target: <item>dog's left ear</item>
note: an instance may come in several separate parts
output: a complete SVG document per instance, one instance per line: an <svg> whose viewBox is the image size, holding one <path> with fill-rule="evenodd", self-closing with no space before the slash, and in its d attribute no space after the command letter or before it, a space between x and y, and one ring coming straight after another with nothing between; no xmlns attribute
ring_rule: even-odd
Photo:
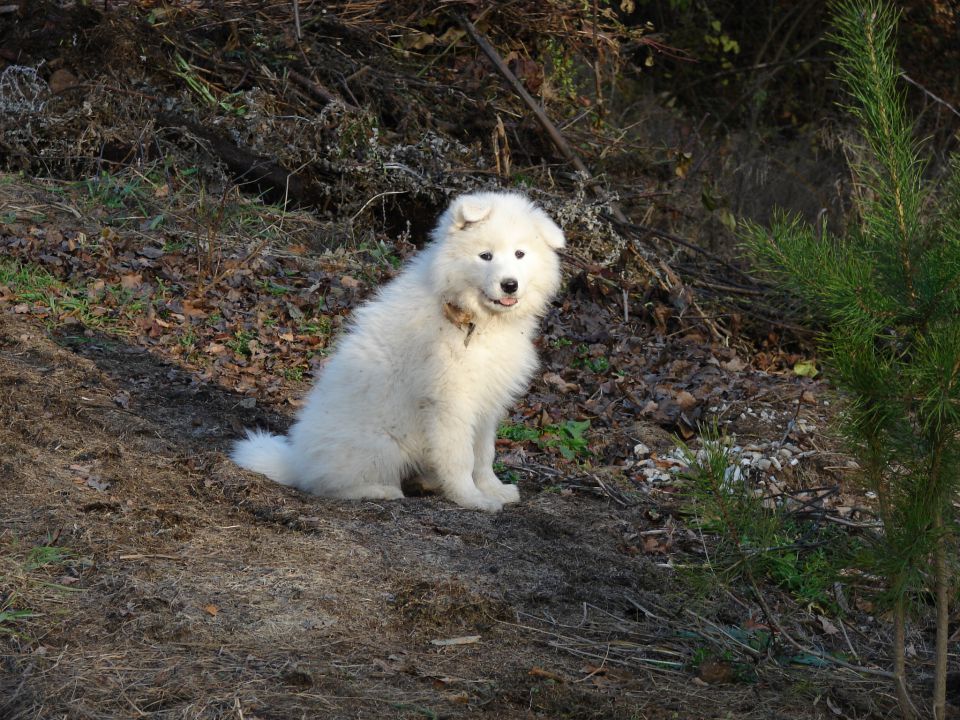
<svg viewBox="0 0 960 720"><path fill-rule="evenodd" d="M453 224L457 229L461 229L469 224L480 222L486 219L490 214L492 210L492 205L489 200L476 195L467 195L456 200L451 209Z"/></svg>
<svg viewBox="0 0 960 720"><path fill-rule="evenodd" d="M548 246L554 250L559 250L565 247L565 237L563 232L548 216L544 215L538 219L537 226L539 232Z"/></svg>

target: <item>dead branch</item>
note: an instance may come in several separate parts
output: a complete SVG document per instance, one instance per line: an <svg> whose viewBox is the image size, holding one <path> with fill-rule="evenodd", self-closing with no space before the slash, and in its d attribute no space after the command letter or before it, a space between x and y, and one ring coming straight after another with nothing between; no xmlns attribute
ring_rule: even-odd
<svg viewBox="0 0 960 720"><path fill-rule="evenodd" d="M595 178L554 124L548 117L542 107L527 91L523 85L506 64L496 50L465 16L457 15L458 20L471 38L491 61L496 69L510 85L516 94L525 102L557 148L587 181L592 192L599 196L600 192L595 183L589 182ZM611 213L621 222L625 223L629 222L616 203L610 202Z"/></svg>
<svg viewBox="0 0 960 720"><path fill-rule="evenodd" d="M224 162L238 183L252 185L275 200L285 200L289 198L299 205L315 205L319 200L319 195L313 183L284 168L273 161L250 152L215 132L174 114L166 113L158 118L160 123L168 126L185 128L192 134L206 142L211 150Z"/></svg>
<svg viewBox="0 0 960 720"><path fill-rule="evenodd" d="M325 104L337 103L344 107L348 112L359 112L359 109L347 103L341 98L315 81L305 76L290 67L287 71L288 76L307 91L313 98Z"/></svg>

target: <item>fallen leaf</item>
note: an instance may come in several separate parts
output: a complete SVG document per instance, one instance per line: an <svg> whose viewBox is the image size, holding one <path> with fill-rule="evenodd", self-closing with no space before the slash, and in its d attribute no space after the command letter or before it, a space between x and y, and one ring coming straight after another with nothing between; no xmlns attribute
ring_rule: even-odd
<svg viewBox="0 0 960 720"><path fill-rule="evenodd" d="M817 376L819 372L814 361L799 361L794 365L793 370L795 375L803 377L808 377L812 378Z"/></svg>
<svg viewBox="0 0 960 720"><path fill-rule="evenodd" d="M820 622L822 628L824 632L828 635L838 635L840 631L838 629L829 619L822 615L819 615L818 618Z"/></svg>
<svg viewBox="0 0 960 720"><path fill-rule="evenodd" d="M676 396L675 400L677 404L683 411L691 408L697 404L697 400L692 394L687 391L680 391Z"/></svg>
<svg viewBox="0 0 960 720"><path fill-rule="evenodd" d="M735 355L731 360L721 363L721 367L726 370L732 372L739 372L746 368L748 364Z"/></svg>
<svg viewBox="0 0 960 720"><path fill-rule="evenodd" d="M670 543L662 543L652 536L644 537L643 544L643 552L646 554L666 554Z"/></svg>
<svg viewBox="0 0 960 720"><path fill-rule="evenodd" d="M139 273L130 273L128 274L121 275L120 279L120 283L123 288L129 290L135 290L142 286L143 282L143 276Z"/></svg>
<svg viewBox="0 0 960 720"><path fill-rule="evenodd" d="M183 300L182 307L183 314L188 317L204 319L208 317L208 313L189 300Z"/></svg>
<svg viewBox="0 0 960 720"><path fill-rule="evenodd" d="M569 382L562 378L558 373L549 372L544 374L543 379L547 385L555 388L561 392L565 393L578 390L580 388L577 384Z"/></svg>
<svg viewBox="0 0 960 720"><path fill-rule="evenodd" d="M697 676L703 681L709 684L726 684L734 682L735 678L735 670L732 664L717 660L708 660L700 664L698 669Z"/></svg>
<svg viewBox="0 0 960 720"><path fill-rule="evenodd" d="M110 483L101 480L99 476L90 474L85 480L86 484L93 489L99 492L102 492L110 488Z"/></svg>
<svg viewBox="0 0 960 720"><path fill-rule="evenodd" d="M220 610L220 608L214 604L209 604L202 607L203 610L208 614L213 617L217 616Z"/></svg>

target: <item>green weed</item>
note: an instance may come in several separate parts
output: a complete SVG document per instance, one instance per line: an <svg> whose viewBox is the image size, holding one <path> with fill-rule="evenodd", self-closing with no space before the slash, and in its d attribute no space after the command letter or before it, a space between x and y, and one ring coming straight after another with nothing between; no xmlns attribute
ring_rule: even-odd
<svg viewBox="0 0 960 720"><path fill-rule="evenodd" d="M576 347L577 352L577 356L572 363L572 367L579 367L587 369L596 374L603 374L610 370L610 362L604 355L595 356L591 354L591 348L585 344L581 344Z"/></svg>
<svg viewBox="0 0 960 720"><path fill-rule="evenodd" d="M377 264L397 269L401 266L403 261L396 253L394 248L390 245L382 241L374 243L365 243L360 246L360 250L365 253Z"/></svg>
<svg viewBox="0 0 960 720"><path fill-rule="evenodd" d="M299 382L303 380L304 376L304 369L301 367L291 367L283 369L283 376L286 380Z"/></svg>
<svg viewBox="0 0 960 720"><path fill-rule="evenodd" d="M493 469L502 482L515 485L519 483L519 475L514 471L509 469L506 465L498 461L493 463Z"/></svg>
<svg viewBox="0 0 960 720"><path fill-rule="evenodd" d="M245 357L252 357L252 351L250 347L250 342L256 339L256 333L246 330L239 330L234 333L234 337L224 344L237 355Z"/></svg>
<svg viewBox="0 0 960 720"><path fill-rule="evenodd" d="M38 266L0 258L0 285L4 285L12 291L16 301L28 304L47 311L53 324L59 324L68 318L73 318L86 327L97 329L108 329L119 334L127 332L119 327L115 317L106 309L92 302L85 289L72 287Z"/></svg>
<svg viewBox="0 0 960 720"><path fill-rule="evenodd" d="M330 318L322 315L317 316L300 322L298 326L299 331L304 334L310 334L322 337L326 337L330 336L333 330Z"/></svg>
<svg viewBox="0 0 960 720"><path fill-rule="evenodd" d="M187 60L177 53L174 58L175 68L172 73L184 80L192 92L205 104L214 108L218 108L226 113L241 116L247 114L247 109L243 101L243 93L237 92L228 94L217 90L209 83L199 76Z"/></svg>
<svg viewBox="0 0 960 720"><path fill-rule="evenodd" d="M37 569L55 565L62 565L74 557L74 553L69 549L57 546L45 545L33 547L28 553L24 567L25 570L32 571Z"/></svg>
<svg viewBox="0 0 960 720"><path fill-rule="evenodd" d="M0 635L10 635L30 639L26 634L27 622L44 614L35 608L55 598L59 601L62 594L77 592L79 590L49 580L51 573L61 573L64 567L78 563L76 553L67 548L49 544L33 546L24 554L20 549L19 542L14 538L12 546L5 546L0 557L0 585L11 585L14 589L0 596Z"/></svg>
<svg viewBox="0 0 960 720"><path fill-rule="evenodd" d="M259 287L271 295L276 296L282 296L292 291L293 288L286 287L275 283L268 279L265 279L258 282Z"/></svg>
<svg viewBox="0 0 960 720"><path fill-rule="evenodd" d="M839 529L823 528L799 519L770 498L745 474L741 473L738 458L725 438L721 438L714 432L706 432L702 449L698 452L683 448L688 469L682 476L687 483L686 494L694 524L702 531L717 537L717 542L710 559L710 570L727 581L742 575L752 582L765 579L787 590L799 601L833 613L839 612L832 595L832 587L852 560L855 542Z"/></svg>
<svg viewBox="0 0 960 720"><path fill-rule="evenodd" d="M580 421L569 420L559 424L550 424L540 430L521 425L503 424L498 430L498 437L517 442L533 442L542 449L555 448L567 460L583 459L590 456L589 444L584 435L590 426L590 420Z"/></svg>

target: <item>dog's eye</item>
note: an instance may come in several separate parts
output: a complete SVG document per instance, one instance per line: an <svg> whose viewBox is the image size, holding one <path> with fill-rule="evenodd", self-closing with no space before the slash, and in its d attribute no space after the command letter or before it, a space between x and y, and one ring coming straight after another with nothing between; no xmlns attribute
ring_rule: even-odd
<svg viewBox="0 0 960 720"><path fill-rule="evenodd" d="M491 261L494 255L490 252L484 252L479 255L480 258L485 261Z"/></svg>
<svg viewBox="0 0 960 720"><path fill-rule="evenodd" d="M517 250L515 253L515 257L518 259L522 259L525 255L525 252L521 250Z"/></svg>

